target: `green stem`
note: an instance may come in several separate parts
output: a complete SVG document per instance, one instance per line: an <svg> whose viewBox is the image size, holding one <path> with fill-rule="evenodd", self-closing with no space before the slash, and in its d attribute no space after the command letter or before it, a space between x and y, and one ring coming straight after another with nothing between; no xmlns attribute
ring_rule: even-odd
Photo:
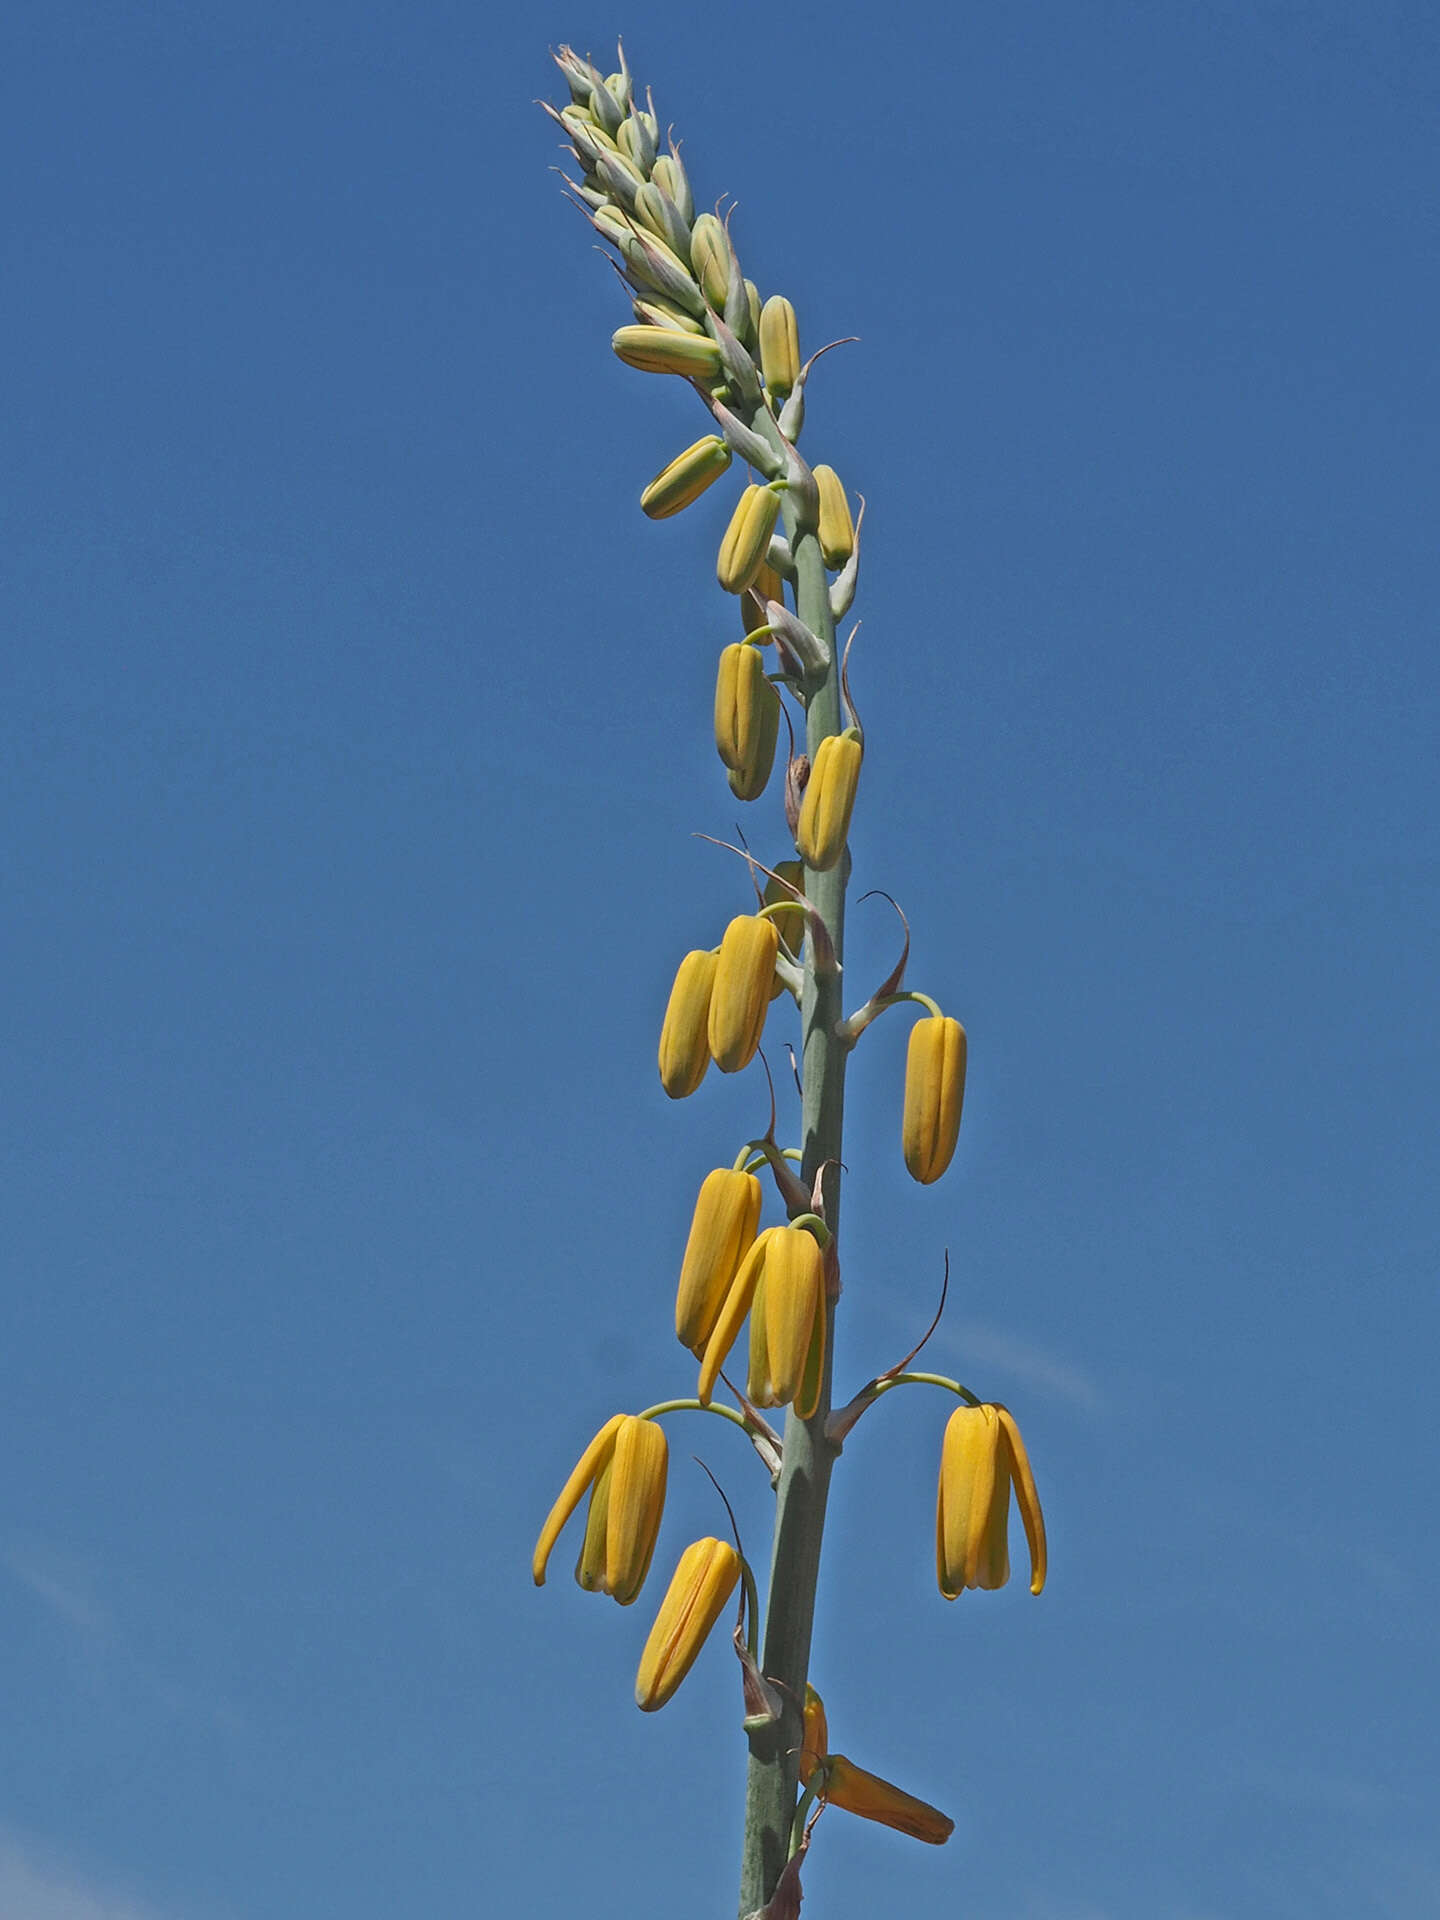
<svg viewBox="0 0 1440 1920"><path fill-rule="evenodd" d="M641 1419L654 1419L667 1413L693 1410L717 1415L731 1421L748 1434L753 1430L742 1412L719 1403L702 1404L697 1398L678 1398L659 1403L642 1411L637 1417Z"/></svg>
<svg viewBox="0 0 1440 1920"><path fill-rule="evenodd" d="M824 1379L818 1405L808 1422L788 1411L777 1496L761 1668L784 1704L780 1720L751 1732L739 1912L747 1916L768 1904L787 1862L796 1803L802 1721L826 1504L835 1450L824 1434L830 1408L835 1303L829 1302ZM846 1044L840 1040L844 915L849 856L829 870L805 870L803 891L829 927L836 969L816 975L813 939L806 944L802 996L802 1180L812 1189L818 1170L828 1162L824 1194L829 1227L838 1230ZM813 761L822 739L842 731L841 693L827 578L815 525L801 522L794 491L783 496L783 512L794 561L798 617L825 643L831 660L823 680L810 685L806 714L807 749ZM750 424L780 446L774 427L762 410Z"/></svg>

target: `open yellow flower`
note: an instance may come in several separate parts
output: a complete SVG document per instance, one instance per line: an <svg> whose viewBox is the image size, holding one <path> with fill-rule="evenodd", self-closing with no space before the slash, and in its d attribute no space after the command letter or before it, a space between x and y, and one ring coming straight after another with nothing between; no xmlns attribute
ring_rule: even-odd
<svg viewBox="0 0 1440 1920"><path fill-rule="evenodd" d="M623 1606L637 1598L651 1562L663 1511L669 1452L663 1431L656 1422L629 1415L615 1415L605 1424L583 1453L543 1524L531 1566L536 1586L544 1583L549 1556L563 1527L588 1489L590 1496L585 1535L576 1570L576 1579L584 1589L609 1593Z"/></svg>
<svg viewBox="0 0 1440 1920"><path fill-rule="evenodd" d="M1038 1595L1044 1587L1047 1565L1044 1521L1028 1457L1016 1422L1003 1404L959 1407L951 1416L944 1435L937 1501L937 1572L942 1595L951 1600L968 1588L996 1590L1009 1580L1008 1529L1010 1489L1013 1484L1027 1538L1031 1563L1031 1592Z"/></svg>
<svg viewBox="0 0 1440 1920"><path fill-rule="evenodd" d="M693 1543L683 1552L642 1653L636 1680L636 1702L642 1711L655 1711L671 1698L692 1666L706 1637L734 1592L740 1576L741 1561L733 1545L711 1537Z"/></svg>

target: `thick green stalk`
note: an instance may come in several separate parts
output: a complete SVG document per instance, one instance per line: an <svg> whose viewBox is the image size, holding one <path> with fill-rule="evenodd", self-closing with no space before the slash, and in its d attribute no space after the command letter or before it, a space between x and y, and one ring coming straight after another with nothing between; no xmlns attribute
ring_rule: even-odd
<svg viewBox="0 0 1440 1920"><path fill-rule="evenodd" d="M739 1910L742 1917L766 1906L786 1862L797 1791L801 1725L827 1496L835 1451L823 1431L830 1411L834 1321L833 1301L828 1308L825 1376L817 1410L807 1422L790 1409L785 1425L783 1464L778 1486L761 1668L775 1682L785 1709L780 1720L751 1735ZM824 1211L832 1231L838 1229L846 1044L836 1036L843 1013L839 971L816 975L812 942L807 944L802 999L803 1180L812 1187L818 1170L824 1165ZM824 682L812 691L807 712L807 747L812 759L824 737L842 730L840 676L824 566L815 529L798 525L794 504L786 499L786 522L796 566L797 614L827 645L833 658ZM842 951L848 855L827 872L805 871L805 891L828 925L838 967Z"/></svg>

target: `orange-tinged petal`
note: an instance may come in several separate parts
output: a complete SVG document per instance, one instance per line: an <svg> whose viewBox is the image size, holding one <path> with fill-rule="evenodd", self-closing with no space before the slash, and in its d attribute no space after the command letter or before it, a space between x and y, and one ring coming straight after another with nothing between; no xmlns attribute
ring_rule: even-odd
<svg viewBox="0 0 1440 1920"><path fill-rule="evenodd" d="M558 1535L612 1451L616 1433L626 1416L618 1414L610 1418L589 1444L567 1480L544 1523L534 1553L532 1567L534 1581L537 1586L544 1584L547 1563Z"/></svg>
<svg viewBox="0 0 1440 1920"><path fill-rule="evenodd" d="M806 1684L802 1744L799 1768L799 1777L802 1785L808 1785L812 1776L828 1754L828 1726L823 1700L813 1685Z"/></svg>
<svg viewBox="0 0 1440 1920"><path fill-rule="evenodd" d="M952 1834L955 1822L938 1809L852 1763L845 1755L830 1755L823 1795L828 1803L890 1827L930 1844L943 1844Z"/></svg>
<svg viewBox="0 0 1440 1920"><path fill-rule="evenodd" d="M707 1636L732 1595L740 1576L740 1559L732 1545L714 1538L707 1538L689 1545L682 1554L641 1655L636 1684L636 1702L643 1711L654 1711L666 1703L686 1676Z"/></svg>

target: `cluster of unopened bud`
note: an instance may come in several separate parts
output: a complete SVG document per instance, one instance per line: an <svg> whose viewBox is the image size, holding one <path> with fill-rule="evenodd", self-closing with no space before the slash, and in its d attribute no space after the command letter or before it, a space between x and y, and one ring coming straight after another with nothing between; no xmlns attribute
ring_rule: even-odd
<svg viewBox="0 0 1440 1920"><path fill-rule="evenodd" d="M780 940L772 920L762 915L741 915L732 919L717 950L692 950L682 961L673 984L662 1025L658 1059L662 1086L673 1099L687 1096L698 1088L711 1061L727 1074L742 1070L754 1058L762 1035L775 975Z"/></svg>

